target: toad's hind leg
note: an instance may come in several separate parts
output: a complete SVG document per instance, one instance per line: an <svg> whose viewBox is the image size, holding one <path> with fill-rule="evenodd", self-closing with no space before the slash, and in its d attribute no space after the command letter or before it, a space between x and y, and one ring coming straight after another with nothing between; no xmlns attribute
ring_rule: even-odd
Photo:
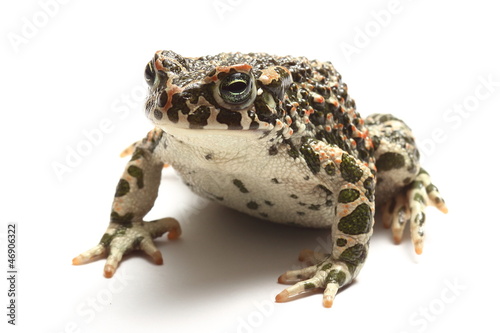
<svg viewBox="0 0 500 333"><path fill-rule="evenodd" d="M447 209L443 199L437 188L431 181L429 174L419 165L419 155L411 129L402 121L389 114L375 114L367 117L366 122L370 135L374 144L377 174L376 200L382 211L382 219L386 227L391 227L395 242L400 244L405 226L410 222L410 232L416 253L422 253L424 234L425 215L424 210L427 205L433 205L446 214Z"/></svg>

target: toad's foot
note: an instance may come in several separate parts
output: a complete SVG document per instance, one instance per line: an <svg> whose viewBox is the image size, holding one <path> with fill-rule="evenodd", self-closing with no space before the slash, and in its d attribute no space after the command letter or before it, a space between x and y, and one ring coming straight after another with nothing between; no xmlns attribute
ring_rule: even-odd
<svg viewBox="0 0 500 333"><path fill-rule="evenodd" d="M293 286L285 289L275 297L277 302L285 302L300 294L319 288L324 288L323 297L323 305L328 308L332 306L336 294L341 287L350 283L353 278L353 273L354 266L345 261L332 259L330 255L317 253L307 250L303 250L299 256L300 261L305 261L313 265L299 270L289 271L283 274L279 277L278 282L286 284L295 283Z"/></svg>
<svg viewBox="0 0 500 333"><path fill-rule="evenodd" d="M382 207L382 217L384 225L388 228L391 226L394 240L398 244L401 242L404 229L407 223L410 222L410 231L416 254L422 254L424 238L425 215L424 211L427 205L432 205L436 207L443 213L447 213L448 210L442 197L437 188L432 183L429 175L425 170L421 169L416 178L402 191Z"/></svg>
<svg viewBox="0 0 500 333"><path fill-rule="evenodd" d="M158 237L168 232L168 239L176 239L181 235L181 231L178 221L172 218L164 218L149 222L133 222L126 225L122 225L115 223L111 223L98 245L83 253L73 259L73 264L76 265L84 264L107 256L106 263L104 269L104 276L108 278L113 276L124 254L133 250L139 249L150 255L156 264L163 264L162 254L153 243L153 239Z"/></svg>

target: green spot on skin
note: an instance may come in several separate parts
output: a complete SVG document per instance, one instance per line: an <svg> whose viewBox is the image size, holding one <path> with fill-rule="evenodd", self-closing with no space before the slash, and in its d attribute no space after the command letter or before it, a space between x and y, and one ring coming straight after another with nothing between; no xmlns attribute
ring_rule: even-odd
<svg viewBox="0 0 500 333"><path fill-rule="evenodd" d="M330 263L326 263L328 264L323 265L321 269L321 270L325 271L331 268L332 266L332 264Z"/></svg>
<svg viewBox="0 0 500 333"><path fill-rule="evenodd" d="M365 195L370 201L373 201L374 200L375 190L375 182L373 177L369 177L363 182L363 186L366 190Z"/></svg>
<svg viewBox="0 0 500 333"><path fill-rule="evenodd" d="M287 151L288 155L294 159L298 158L300 156L298 151L295 147L291 147L293 148Z"/></svg>
<svg viewBox="0 0 500 333"><path fill-rule="evenodd" d="M141 242L143 241L144 237L140 236L136 238L135 238L132 245L132 248L137 249L141 248L140 247Z"/></svg>
<svg viewBox="0 0 500 333"><path fill-rule="evenodd" d="M392 152L388 152L383 154L378 158L376 162L376 166L378 171L388 171L394 169L398 169L404 167L405 163L405 161L404 156L398 153Z"/></svg>
<svg viewBox="0 0 500 333"><path fill-rule="evenodd" d="M265 200L264 203L269 206L274 206L274 205L271 201Z"/></svg>
<svg viewBox="0 0 500 333"><path fill-rule="evenodd" d="M290 197L294 199L298 199L298 196L294 194L291 194Z"/></svg>
<svg viewBox="0 0 500 333"><path fill-rule="evenodd" d="M137 179L137 185L139 189L142 189L144 186L144 175L142 169L134 165L131 165L127 170L128 173L133 177Z"/></svg>
<svg viewBox="0 0 500 333"><path fill-rule="evenodd" d="M305 212L297 211L296 213L300 216L304 216L305 214Z"/></svg>
<svg viewBox="0 0 500 333"><path fill-rule="evenodd" d="M438 189L435 185L431 184L426 187L426 191L428 194L435 191L438 191Z"/></svg>
<svg viewBox="0 0 500 333"><path fill-rule="evenodd" d="M342 178L347 181L351 183L355 183L360 180L363 175L363 171L357 164L355 159L351 156L347 154L343 154L342 157L342 161L340 165L340 169Z"/></svg>
<svg viewBox="0 0 500 333"><path fill-rule="evenodd" d="M435 197L434 199L434 203L437 205L439 205L443 203L444 203L444 199L440 197Z"/></svg>
<svg viewBox="0 0 500 333"><path fill-rule="evenodd" d="M145 153L145 151L141 148L136 148L131 158L131 161L133 161L141 158L144 157Z"/></svg>
<svg viewBox="0 0 500 333"><path fill-rule="evenodd" d="M417 225L422 226L425 222L425 213L423 212L418 212L415 217L414 223L419 224Z"/></svg>
<svg viewBox="0 0 500 333"><path fill-rule="evenodd" d="M349 272L353 273L358 265L364 262L367 256L367 251L363 244L357 244L351 247L350 247L343 251L339 258L341 260L348 264Z"/></svg>
<svg viewBox="0 0 500 333"><path fill-rule="evenodd" d="M239 192L245 193L249 193L248 189L245 187L242 181L238 179L234 179L233 182L233 184L241 191Z"/></svg>
<svg viewBox="0 0 500 333"><path fill-rule="evenodd" d="M255 210L259 208L259 206L255 201L251 201L247 203L247 208L252 209L250 210Z"/></svg>
<svg viewBox="0 0 500 333"><path fill-rule="evenodd" d="M113 238L118 237L124 236L126 234L127 228L131 227L129 226L123 226L119 228L118 228L113 235Z"/></svg>
<svg viewBox="0 0 500 333"><path fill-rule="evenodd" d="M410 186L411 186L412 189L419 189L423 187L424 186L422 182L420 181L413 181Z"/></svg>
<svg viewBox="0 0 500 333"><path fill-rule="evenodd" d="M425 169L421 168L420 167L418 174L418 175L423 174L428 175L428 173Z"/></svg>
<svg viewBox="0 0 500 333"><path fill-rule="evenodd" d="M113 236L109 234L105 233L102 237L100 241L100 244L106 247L110 244L113 238Z"/></svg>
<svg viewBox="0 0 500 333"><path fill-rule="evenodd" d="M347 240L343 238L338 238L336 241L336 245L339 247L345 247L343 246L347 245Z"/></svg>
<svg viewBox="0 0 500 333"><path fill-rule="evenodd" d="M346 274L343 272L338 270L334 270L330 272L329 272L325 280L325 282L326 284L331 283L337 283L340 287L343 286L346 280Z"/></svg>
<svg viewBox="0 0 500 333"><path fill-rule="evenodd" d="M335 167L334 163L330 162L331 163L326 164L324 168L326 173L331 176L335 174Z"/></svg>
<svg viewBox="0 0 500 333"><path fill-rule="evenodd" d="M350 214L341 218L338 224L338 229L344 233L350 235L356 235L368 233L370 231L372 222L372 213L370 207L366 203L362 203L355 208Z"/></svg>
<svg viewBox="0 0 500 333"><path fill-rule="evenodd" d="M130 190L130 184L124 179L120 179L120 180L117 186L115 194L115 197L120 197L126 195Z"/></svg>
<svg viewBox="0 0 500 333"><path fill-rule="evenodd" d="M354 189L344 189L339 192L338 202L341 203L348 203L352 202L356 200L360 197L360 194L358 190Z"/></svg>
<svg viewBox="0 0 500 333"><path fill-rule="evenodd" d="M418 202L422 204L423 205L425 205L425 200L421 194L417 193L416 193L413 198L413 200Z"/></svg>
<svg viewBox="0 0 500 333"><path fill-rule="evenodd" d="M316 285L314 283L306 282L308 283L304 283L304 289L307 290L316 288Z"/></svg>
<svg viewBox="0 0 500 333"><path fill-rule="evenodd" d="M310 139L308 140L302 144L299 150L305 161L308 167L313 174L317 174L320 170L320 160L319 156L310 145L310 143L315 143L315 141Z"/></svg>
<svg viewBox="0 0 500 333"><path fill-rule="evenodd" d="M122 216L117 213L118 212L112 211L110 218L111 218L111 222L116 223L122 225L126 227L130 227L132 224L132 220L134 216L134 214L132 213L126 213L126 214Z"/></svg>

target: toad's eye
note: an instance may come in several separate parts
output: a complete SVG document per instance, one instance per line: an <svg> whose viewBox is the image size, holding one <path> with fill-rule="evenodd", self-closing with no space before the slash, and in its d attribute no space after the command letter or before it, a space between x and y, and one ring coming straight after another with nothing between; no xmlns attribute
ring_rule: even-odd
<svg viewBox="0 0 500 333"><path fill-rule="evenodd" d="M154 83L155 79L155 72L153 67L154 65L152 61L148 63L145 69L144 76L147 83L150 87L152 87Z"/></svg>
<svg viewBox="0 0 500 333"><path fill-rule="evenodd" d="M225 102L229 104L240 104L244 103L249 100L252 95L253 87L252 89L253 83L249 74L241 73L234 73L225 77L221 82L219 86L220 95Z"/></svg>

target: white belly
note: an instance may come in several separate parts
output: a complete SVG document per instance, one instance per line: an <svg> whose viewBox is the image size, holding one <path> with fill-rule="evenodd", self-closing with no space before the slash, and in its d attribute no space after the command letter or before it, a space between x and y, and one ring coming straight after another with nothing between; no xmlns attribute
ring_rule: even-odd
<svg viewBox="0 0 500 333"><path fill-rule="evenodd" d="M247 214L272 221L311 227L329 227L333 221L335 200L326 188L320 185L316 178L310 176L310 172L305 165L297 164L284 150L271 157L263 144L255 144L255 138L243 136L239 138L209 135L204 136L203 144L191 142L193 136L181 137L177 136L166 138L165 161L173 166L187 184L195 193ZM224 140L224 147L220 147L220 140Z"/></svg>

